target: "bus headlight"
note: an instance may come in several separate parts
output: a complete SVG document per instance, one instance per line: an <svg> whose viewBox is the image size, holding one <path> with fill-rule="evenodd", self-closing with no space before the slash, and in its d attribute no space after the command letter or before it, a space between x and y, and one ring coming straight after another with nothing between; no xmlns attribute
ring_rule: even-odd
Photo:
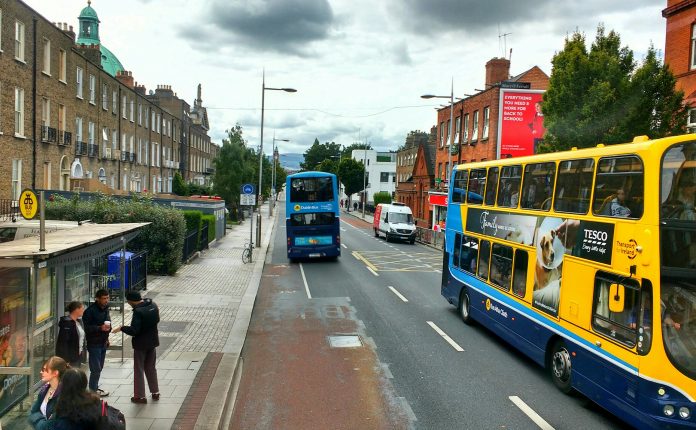
<svg viewBox="0 0 696 430"><path fill-rule="evenodd" d="M663 408L663 412L665 416L670 417L674 415L675 411L675 409L673 405L665 405Z"/></svg>
<svg viewBox="0 0 696 430"><path fill-rule="evenodd" d="M688 407L684 407L684 406L679 408L679 416L683 419L688 419L690 416L690 411Z"/></svg>

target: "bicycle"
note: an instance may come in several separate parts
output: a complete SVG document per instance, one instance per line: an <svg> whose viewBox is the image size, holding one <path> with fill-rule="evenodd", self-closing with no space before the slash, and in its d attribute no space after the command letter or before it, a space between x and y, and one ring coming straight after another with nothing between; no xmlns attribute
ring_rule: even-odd
<svg viewBox="0 0 696 430"><path fill-rule="evenodd" d="M252 262L253 243L246 243L242 254L242 260L244 264Z"/></svg>

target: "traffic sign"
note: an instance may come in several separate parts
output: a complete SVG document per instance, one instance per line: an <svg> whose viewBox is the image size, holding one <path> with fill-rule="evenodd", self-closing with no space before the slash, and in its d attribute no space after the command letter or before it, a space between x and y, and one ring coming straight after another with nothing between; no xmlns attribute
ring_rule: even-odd
<svg viewBox="0 0 696 430"><path fill-rule="evenodd" d="M36 216L38 209L39 205L39 201L35 193L30 189L26 189L22 191L19 200L19 204L20 212L24 218L28 220L32 219Z"/></svg>
<svg viewBox="0 0 696 430"><path fill-rule="evenodd" d="M256 193L255 192L255 188L253 184L244 184L241 189L243 194L247 194L247 195Z"/></svg>
<svg viewBox="0 0 696 430"><path fill-rule="evenodd" d="M253 194L240 194L240 205L245 206L255 206L256 204L256 196Z"/></svg>

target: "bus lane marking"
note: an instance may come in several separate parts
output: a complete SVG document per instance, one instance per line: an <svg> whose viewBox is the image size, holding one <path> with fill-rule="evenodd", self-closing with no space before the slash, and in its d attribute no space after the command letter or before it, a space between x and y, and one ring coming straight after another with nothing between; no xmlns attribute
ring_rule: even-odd
<svg viewBox="0 0 696 430"><path fill-rule="evenodd" d="M308 285L302 263L300 263L300 267L302 278L304 283L305 289L308 299L312 299L312 298Z"/></svg>
<svg viewBox="0 0 696 430"><path fill-rule="evenodd" d="M408 299L407 299L393 287L391 286L387 287L398 297L404 302L408 302Z"/></svg>
<svg viewBox="0 0 696 430"><path fill-rule="evenodd" d="M379 275L376 271L371 268L371 267L368 266L366 267L373 275L378 277Z"/></svg>
<svg viewBox="0 0 696 430"><path fill-rule="evenodd" d="M429 325L446 341L457 351L459 352L463 352L465 350L460 346L442 330L434 323L431 321L427 321L428 325Z"/></svg>
<svg viewBox="0 0 696 430"><path fill-rule="evenodd" d="M556 430L552 426L539 415L520 398L517 396L509 396L509 399L536 424L543 430Z"/></svg>

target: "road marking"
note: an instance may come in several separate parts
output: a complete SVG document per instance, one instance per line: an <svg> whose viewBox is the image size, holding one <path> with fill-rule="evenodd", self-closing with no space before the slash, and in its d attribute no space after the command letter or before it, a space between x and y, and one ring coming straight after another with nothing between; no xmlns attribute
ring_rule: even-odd
<svg viewBox="0 0 696 430"><path fill-rule="evenodd" d="M435 324L431 321L427 321L428 324L453 347L456 351L462 352L465 350L460 346L443 331Z"/></svg>
<svg viewBox="0 0 696 430"><path fill-rule="evenodd" d="M312 298L308 285L303 267L302 263L300 263L300 267L301 273L303 280L306 292L308 299L310 299Z"/></svg>
<svg viewBox="0 0 696 430"><path fill-rule="evenodd" d="M366 267L373 275L378 276L380 275L376 272L376 271L371 268L371 267L368 266Z"/></svg>
<svg viewBox="0 0 696 430"><path fill-rule="evenodd" d="M393 287L391 286L387 287L404 302L408 302L408 299L407 299Z"/></svg>
<svg viewBox="0 0 696 430"><path fill-rule="evenodd" d="M532 409L522 400L517 396L509 396L509 399L520 409L536 424L543 430L553 430L555 429Z"/></svg>
<svg viewBox="0 0 696 430"><path fill-rule="evenodd" d="M347 246L345 244L341 244L342 247L346 249L347 249Z"/></svg>
<svg viewBox="0 0 696 430"><path fill-rule="evenodd" d="M341 227L340 230L343 231L347 231L345 228Z"/></svg>

